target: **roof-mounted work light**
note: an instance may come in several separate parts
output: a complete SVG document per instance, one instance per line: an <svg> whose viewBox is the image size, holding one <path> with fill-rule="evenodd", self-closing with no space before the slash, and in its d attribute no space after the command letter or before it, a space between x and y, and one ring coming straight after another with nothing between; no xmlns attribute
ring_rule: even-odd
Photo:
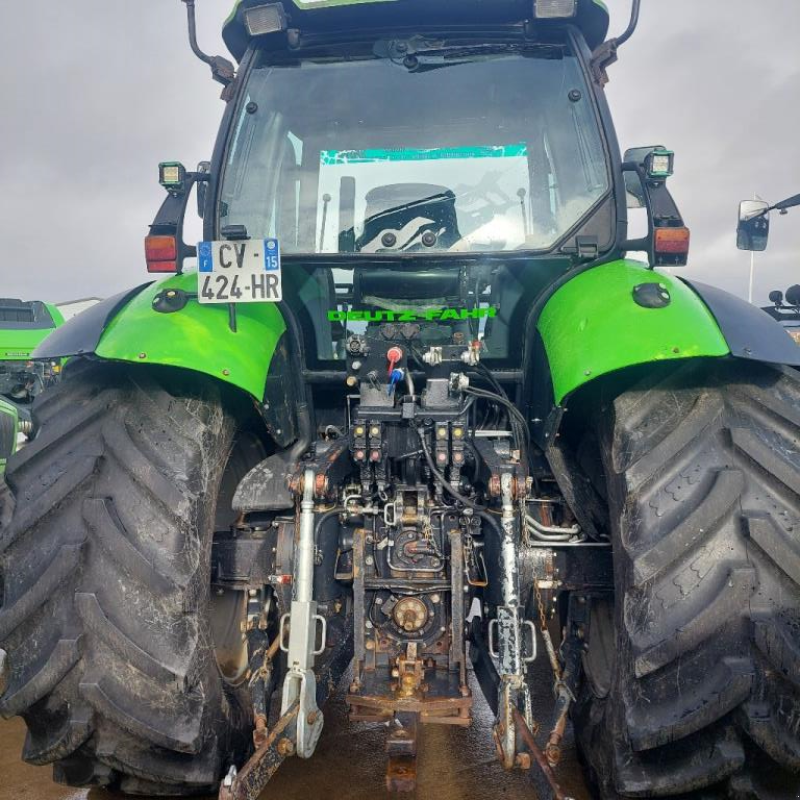
<svg viewBox="0 0 800 800"><path fill-rule="evenodd" d="M577 0L534 0L534 15L536 19L569 19L575 16L577 9Z"/></svg>
<svg viewBox="0 0 800 800"><path fill-rule="evenodd" d="M254 37L284 31L287 27L287 21L285 11L281 3L273 3L254 7L246 10L244 16L246 26L250 35Z"/></svg>

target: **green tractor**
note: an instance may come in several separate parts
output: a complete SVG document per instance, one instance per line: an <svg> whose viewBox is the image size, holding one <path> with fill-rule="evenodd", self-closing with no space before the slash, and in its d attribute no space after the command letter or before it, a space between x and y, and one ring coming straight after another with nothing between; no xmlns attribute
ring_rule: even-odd
<svg viewBox="0 0 800 800"><path fill-rule="evenodd" d="M10 458L0 545L0 713L27 721L26 762L53 765L57 781L150 796L218 792L223 800L254 800L286 757L312 758L324 725L324 701L352 664L345 697L352 721L386 724L387 788L413 791L417 756L428 725L470 726L476 684L496 716L493 745L505 769L527 771L562 799L557 765L570 718L596 798L794 798L800 778L800 347L764 312L713 287L657 271L686 264L690 234L668 189L675 154L660 145L620 152L604 91L608 68L637 25L639 0L624 34L608 40L609 13L599 0L241 0L225 25L224 37L239 66L202 52L195 38L194 0L186 0L192 48L224 86L226 109L212 159L193 172L172 161L159 167L167 197L145 240L147 266L158 279L104 301L57 330L34 356L69 360L62 382L35 402L36 441ZM183 219L195 192L205 224L204 241L194 248L183 241ZM628 204L648 210L648 235L633 240L627 234ZM552 718L534 718L535 698L555 693ZM625 258L644 250L650 265ZM536 659L550 678L533 678Z"/></svg>
<svg viewBox="0 0 800 800"><path fill-rule="evenodd" d="M39 301L26 301L10 298L0 298L0 397L17 408L22 431L29 435L32 431L30 410L35 398L58 379L61 367L60 362L53 362L47 359L32 359L32 353L54 330L64 324L64 319L57 306Z"/></svg>

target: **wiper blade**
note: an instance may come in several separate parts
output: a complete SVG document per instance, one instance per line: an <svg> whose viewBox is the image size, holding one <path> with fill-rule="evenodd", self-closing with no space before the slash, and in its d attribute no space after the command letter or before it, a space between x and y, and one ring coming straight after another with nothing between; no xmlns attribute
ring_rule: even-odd
<svg viewBox="0 0 800 800"><path fill-rule="evenodd" d="M449 66L516 54L531 57L554 59L563 57L563 46L523 42L499 42L471 45L448 45L440 40L431 40L420 37L415 37L408 40L381 40L375 44L374 52L378 57L387 59L411 71L420 72Z"/></svg>

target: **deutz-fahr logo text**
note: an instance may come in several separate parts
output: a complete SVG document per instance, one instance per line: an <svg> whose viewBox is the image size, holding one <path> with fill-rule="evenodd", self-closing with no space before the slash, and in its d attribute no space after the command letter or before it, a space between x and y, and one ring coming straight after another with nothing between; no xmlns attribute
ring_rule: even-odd
<svg viewBox="0 0 800 800"><path fill-rule="evenodd" d="M396 311L388 310L366 310L350 311L328 310L328 320L334 322L416 322L449 321L495 318L498 310L492 307L473 309L452 309L448 308L438 309Z"/></svg>

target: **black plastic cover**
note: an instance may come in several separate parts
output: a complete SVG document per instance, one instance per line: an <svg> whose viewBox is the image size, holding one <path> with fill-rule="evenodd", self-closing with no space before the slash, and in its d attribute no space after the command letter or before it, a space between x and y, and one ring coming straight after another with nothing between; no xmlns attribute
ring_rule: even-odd
<svg viewBox="0 0 800 800"><path fill-rule="evenodd" d="M727 342L733 356L762 362L800 367L800 347L783 327L762 310L740 298L715 287L696 281L683 279L699 296L707 306L716 320Z"/></svg>
<svg viewBox="0 0 800 800"><path fill-rule="evenodd" d="M31 359L56 359L64 357L90 354L95 352L103 332L109 323L121 308L151 283L147 282L131 290L127 290L104 300L81 313L53 332L33 352Z"/></svg>

